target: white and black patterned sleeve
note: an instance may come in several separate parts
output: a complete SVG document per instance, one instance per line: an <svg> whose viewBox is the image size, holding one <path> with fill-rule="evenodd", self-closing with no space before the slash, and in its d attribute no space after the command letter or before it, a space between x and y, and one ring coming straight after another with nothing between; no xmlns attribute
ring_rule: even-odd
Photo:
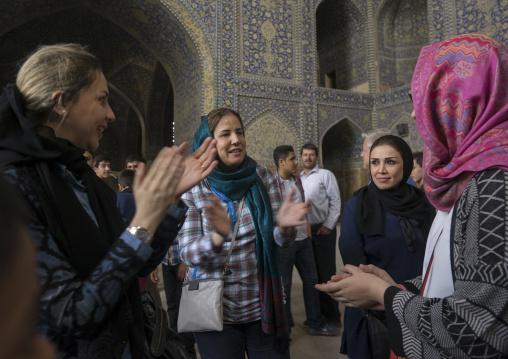
<svg viewBox="0 0 508 359"><path fill-rule="evenodd" d="M451 243L451 254L454 291L452 296L445 298L425 298L391 286L385 293L385 302L392 348L397 355L414 358L508 358L508 172L500 170L487 170L476 175L470 182L456 205L452 224Z"/></svg>

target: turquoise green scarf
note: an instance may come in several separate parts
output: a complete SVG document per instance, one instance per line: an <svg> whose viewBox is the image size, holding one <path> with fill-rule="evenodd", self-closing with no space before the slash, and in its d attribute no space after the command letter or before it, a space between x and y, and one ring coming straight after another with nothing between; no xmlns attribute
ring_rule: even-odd
<svg viewBox="0 0 508 359"><path fill-rule="evenodd" d="M256 232L256 248L258 267L258 277L260 285L261 313L261 320L263 332L274 337L276 347L282 351L287 349L289 345L289 335L287 329L282 294L281 278L276 253L276 244L273 237L273 215L270 198L263 182L256 172L257 163L247 155L235 173L224 173L217 168L206 178L210 185L233 201L239 201L245 194L247 205L254 220ZM208 117L205 117L194 136L193 151L197 150L207 137L213 137L208 126Z"/></svg>

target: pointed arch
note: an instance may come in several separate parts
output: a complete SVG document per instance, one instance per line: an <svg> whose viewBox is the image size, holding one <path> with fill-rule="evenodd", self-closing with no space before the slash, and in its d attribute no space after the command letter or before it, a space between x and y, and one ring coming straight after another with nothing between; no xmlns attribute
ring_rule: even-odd
<svg viewBox="0 0 508 359"><path fill-rule="evenodd" d="M328 128L323 137L320 150L323 167L331 171L335 174L340 189L342 206L352 195L356 190L362 186L367 184L367 173L363 168L363 159L359 156L363 145L362 130L356 123L347 117L343 117L336 123Z"/></svg>
<svg viewBox="0 0 508 359"><path fill-rule="evenodd" d="M410 82L415 65L422 47L429 44L428 0L416 0L409 2L402 0L383 0L374 17L374 26L377 30L375 39L376 57L376 80L378 93Z"/></svg>
<svg viewBox="0 0 508 359"><path fill-rule="evenodd" d="M247 153L258 162L266 166L274 166L273 157L273 150L280 145L292 145L295 149L299 145L297 133L276 111L270 109L260 113L246 124L246 131Z"/></svg>
<svg viewBox="0 0 508 359"><path fill-rule="evenodd" d="M318 86L360 92L368 92L368 82L367 69L368 51L366 37L367 20L365 15L354 1L350 0L344 1L328 0L316 1L315 16L315 30L318 79Z"/></svg>

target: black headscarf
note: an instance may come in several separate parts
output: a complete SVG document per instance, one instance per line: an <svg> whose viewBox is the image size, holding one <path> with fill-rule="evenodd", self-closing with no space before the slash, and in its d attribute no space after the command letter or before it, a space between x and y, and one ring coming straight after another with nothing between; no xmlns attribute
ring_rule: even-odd
<svg viewBox="0 0 508 359"><path fill-rule="evenodd" d="M19 180L33 183L44 212L49 230L81 280L85 280L106 255L113 243L125 229L125 224L116 206L116 195L106 183L96 176L93 170L87 165L83 150L76 147L67 140L56 137L53 129L30 120L24 114L22 97L15 85L8 85L0 97L0 167L13 166L22 169L23 177ZM85 341L78 341L80 357L117 357L119 353L110 353L116 348L121 348L126 339L130 339L133 357L142 353L143 339L141 304L137 279L133 278L106 323ZM82 206L74 192L65 180L54 170L53 163L63 164L76 178L80 178L86 188L90 206L97 221L98 227ZM83 356L84 351L90 354Z"/></svg>
<svg viewBox="0 0 508 359"><path fill-rule="evenodd" d="M382 139L386 140L387 138L397 143L399 148L403 149L402 155L403 165L403 177L399 185L395 188L387 190L382 190L377 187L373 181L367 186L362 188L354 193L357 195L356 218L361 233L370 237L379 238L384 236L384 221L383 208L389 212L399 217L403 235L409 251L413 252L416 248L418 242L412 225L416 226L420 225L426 238L429 231L431 223L431 219L429 215L431 207L426 198L424 192L413 186L406 183L413 169L413 159L412 152L408 144L402 138L392 135L380 137L373 145L372 148L376 147L376 143Z"/></svg>

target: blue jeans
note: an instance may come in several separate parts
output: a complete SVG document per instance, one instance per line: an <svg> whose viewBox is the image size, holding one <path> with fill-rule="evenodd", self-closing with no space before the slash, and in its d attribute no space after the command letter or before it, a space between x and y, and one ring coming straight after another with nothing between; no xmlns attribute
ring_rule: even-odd
<svg viewBox="0 0 508 359"><path fill-rule="evenodd" d="M259 321L241 324L224 324L223 331L196 332L194 334L198 347L200 355L202 359L245 359L245 353L247 353L249 359L290 359L289 348L283 353L276 351L273 347L271 341L266 338L262 332L260 319Z"/></svg>
<svg viewBox="0 0 508 359"><path fill-rule="evenodd" d="M321 227L320 223L317 225L311 225L312 239L315 260L319 283L325 283L329 281L332 276L336 274L336 257L337 231L336 227L332 230L330 234L324 235L317 235L316 233ZM338 306L338 302L336 301L326 293L320 292L319 294L320 298L321 310L327 321L332 322L340 322L341 318Z"/></svg>
<svg viewBox="0 0 508 359"><path fill-rule="evenodd" d="M285 305L287 320L289 327L294 327L294 322L291 310L291 292L293 267L295 265L302 280L303 288L304 303L309 327L317 329L322 328L326 323L326 318L322 315L320 306L319 291L314 287L318 282L318 277L313 253L312 240L310 237L300 241L296 241L288 248L279 248L280 268L284 289L286 302Z"/></svg>

